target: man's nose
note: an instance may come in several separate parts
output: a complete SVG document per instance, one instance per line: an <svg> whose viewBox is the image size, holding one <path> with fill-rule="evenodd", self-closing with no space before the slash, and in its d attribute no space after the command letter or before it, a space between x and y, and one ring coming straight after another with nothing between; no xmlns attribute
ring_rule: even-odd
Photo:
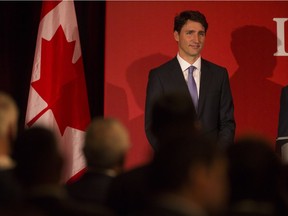
<svg viewBox="0 0 288 216"><path fill-rule="evenodd" d="M199 43L199 35L198 34L194 34L192 40L193 38L193 42Z"/></svg>

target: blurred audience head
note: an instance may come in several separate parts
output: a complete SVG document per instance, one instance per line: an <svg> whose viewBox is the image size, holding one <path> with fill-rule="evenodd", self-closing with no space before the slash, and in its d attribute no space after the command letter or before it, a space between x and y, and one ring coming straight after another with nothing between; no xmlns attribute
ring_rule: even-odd
<svg viewBox="0 0 288 216"><path fill-rule="evenodd" d="M272 144L263 138L254 136L249 136L238 139L234 145L229 146L228 151L228 157L230 166L229 169L229 173L231 188L231 203L243 200L247 200L249 199L259 201L269 201L274 199L278 195L281 184L281 177L282 165L279 157L275 153L272 148Z"/></svg>
<svg viewBox="0 0 288 216"><path fill-rule="evenodd" d="M154 135L158 140L158 144L162 143L160 140L166 139L174 135L180 136L187 131L193 133L200 129L200 124L196 117L196 113L192 111L195 109L190 96L183 95L183 94L172 93L170 94L166 94L156 100L153 106L152 111L152 121L151 130Z"/></svg>
<svg viewBox="0 0 288 216"><path fill-rule="evenodd" d="M209 212L219 211L226 207L227 195L227 162L224 153L219 149L217 145L206 140L202 136L193 134L187 132L178 137L174 136L160 144L163 146L160 151L156 154L153 163L152 161L153 172L151 180L155 190L158 194L162 195L167 193L174 194L188 200Z"/></svg>
<svg viewBox="0 0 288 216"><path fill-rule="evenodd" d="M83 150L86 160L88 167L99 171L112 170L116 171L117 173L122 171L125 158L127 152L130 146L130 142L129 135L127 130L118 120L111 118L95 118L88 127L86 133L85 141L84 145Z"/></svg>
<svg viewBox="0 0 288 216"><path fill-rule="evenodd" d="M15 144L14 157L17 164L16 169L16 173L19 180L22 185L27 188L32 187L36 185L47 184L56 184L60 183L61 175L63 164L63 159L59 152L58 145L54 133L50 130L43 127L38 126L27 129L21 134L18 137Z"/></svg>
<svg viewBox="0 0 288 216"><path fill-rule="evenodd" d="M17 134L19 112L16 103L12 97L8 94L0 91L0 138L3 139L7 139L7 141L10 141L15 139Z"/></svg>

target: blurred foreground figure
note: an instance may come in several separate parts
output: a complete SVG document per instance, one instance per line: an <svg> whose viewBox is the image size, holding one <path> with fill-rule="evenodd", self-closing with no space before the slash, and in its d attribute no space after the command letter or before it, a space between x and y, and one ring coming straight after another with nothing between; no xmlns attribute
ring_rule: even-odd
<svg viewBox="0 0 288 216"><path fill-rule="evenodd" d="M122 172L126 154L130 146L130 141L128 132L126 129L118 120L110 118L105 119L97 118L92 121L87 130L83 150L87 164L87 171L78 181L67 186L70 195L75 199L84 203L95 204L104 204L106 200L107 192L112 179Z"/></svg>
<svg viewBox="0 0 288 216"><path fill-rule="evenodd" d="M266 215L269 216L288 215L287 208L287 197L283 173L283 167L280 159L275 153L272 148L272 144L262 138L256 137L244 137L238 140L235 145L228 147L229 168L230 186L231 184L230 195L230 206L228 214L230 216L262 216Z"/></svg>
<svg viewBox="0 0 288 216"><path fill-rule="evenodd" d="M16 103L13 98L4 92L0 92L0 207L4 207L11 204L13 205L15 201L20 199L20 190L14 176L14 170L15 164L11 156L11 152L12 144L15 139L17 135L18 121L19 112Z"/></svg>
<svg viewBox="0 0 288 216"><path fill-rule="evenodd" d="M1 141L7 140L5 141L8 143L15 139L17 134L18 122L19 112L16 103L12 97L7 94L3 92L0 92L0 135ZM6 147L6 151L10 153L9 149L11 148L8 146ZM3 147L5 146L1 145L1 149L5 148Z"/></svg>
<svg viewBox="0 0 288 216"><path fill-rule="evenodd" d="M112 208L120 215L186 215L180 210L183 207L189 212L199 212L214 211L222 209L226 198L226 162L216 143L211 143L201 138L201 127L196 119L196 115L191 111L193 104L189 96L174 93L165 95L159 98L154 103L151 115L152 119L151 131L156 138L157 148L152 163L146 165L135 169L121 175L113 180L109 193L108 205ZM200 194L205 201L200 201L200 197L194 193L190 194L192 187ZM194 179L195 174L195 186L190 185L190 179ZM169 209L170 202L175 202L173 209ZM190 211L187 209L193 203L194 208ZM177 206L180 202L184 199L183 206ZM205 178L204 171L208 171ZM165 200L167 196L171 201ZM202 172L202 177L198 176ZM219 179L215 179L217 174ZM195 167L195 173L192 172ZM182 192L188 193L185 195ZM189 194L190 197L185 197Z"/></svg>
<svg viewBox="0 0 288 216"><path fill-rule="evenodd" d="M95 208L88 208L79 204L70 198L64 187L61 183L62 170L63 166L63 158L58 148L58 144L55 136L52 131L42 127L33 127L24 131L18 138L15 147L15 151L14 153L17 164L16 171L17 176L23 188L26 202L32 205L47 215L69 215L73 216L92 215L109 215L107 211L101 207L95 206Z"/></svg>
<svg viewBox="0 0 288 216"><path fill-rule="evenodd" d="M181 137L173 137L160 144L166 146L156 154L151 166L151 170L150 183L152 191L149 203L143 211L134 213L133 215L157 216L156 215L170 216L203 215L221 213L226 208L227 194L227 162L223 153L215 143L208 142L201 136L197 136L187 133Z"/></svg>

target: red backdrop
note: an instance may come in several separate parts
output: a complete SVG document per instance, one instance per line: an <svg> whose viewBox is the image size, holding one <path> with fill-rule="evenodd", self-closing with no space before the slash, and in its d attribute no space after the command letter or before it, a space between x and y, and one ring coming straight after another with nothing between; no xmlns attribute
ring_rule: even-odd
<svg viewBox="0 0 288 216"><path fill-rule="evenodd" d="M288 84L288 56L276 56L272 55L277 51L277 26L273 18L288 18L288 2L275 2L217 1L155 2L149 1L137 2L125 1L127 2L107 1L106 14L105 61L105 85L104 108L105 116L112 116L121 120L130 130L132 146L127 158L126 168L130 168L145 163L150 157L152 151L147 141L144 130L144 111L146 87L149 70L157 66L175 56L177 52L177 45L173 37L173 20L175 15L182 10L198 10L205 14L209 24L205 46L201 56L211 61L226 67L229 72L231 85L235 106L235 114L237 127L236 132L237 136L247 132L251 132L261 134L274 141L277 135L277 129L279 106L279 100L281 87ZM284 29L286 45L285 49L288 53L288 20L284 25Z"/></svg>

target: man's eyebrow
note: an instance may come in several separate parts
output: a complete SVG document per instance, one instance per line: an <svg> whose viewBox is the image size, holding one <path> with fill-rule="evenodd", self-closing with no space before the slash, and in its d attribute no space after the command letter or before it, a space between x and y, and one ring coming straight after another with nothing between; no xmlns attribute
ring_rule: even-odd
<svg viewBox="0 0 288 216"><path fill-rule="evenodd" d="M186 30L186 32L196 32L196 30Z"/></svg>
<svg viewBox="0 0 288 216"><path fill-rule="evenodd" d="M206 31L204 30L197 31L195 30L187 30L184 32L188 33L192 33L196 32L201 33L206 33Z"/></svg>

